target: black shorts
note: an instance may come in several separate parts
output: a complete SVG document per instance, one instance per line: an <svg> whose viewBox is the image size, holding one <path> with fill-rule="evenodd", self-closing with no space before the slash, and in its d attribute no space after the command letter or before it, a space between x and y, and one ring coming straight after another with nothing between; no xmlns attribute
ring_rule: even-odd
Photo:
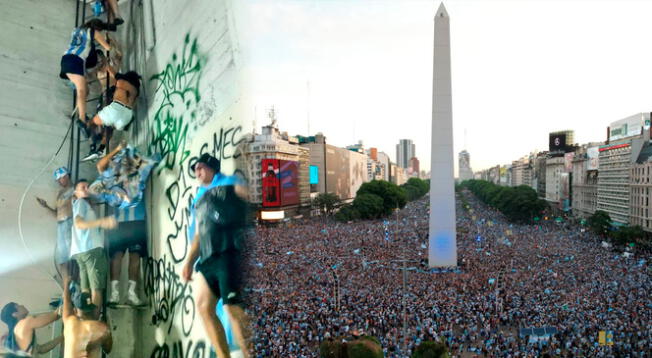
<svg viewBox="0 0 652 358"><path fill-rule="evenodd" d="M147 256L147 222L144 220L140 220L136 221L119 222L117 228L111 230L107 230L109 256L113 256L117 252L122 252L139 253L141 257Z"/></svg>
<svg viewBox="0 0 652 358"><path fill-rule="evenodd" d="M76 74L79 75L84 76L85 74L84 60L80 57L76 55L70 54L66 54L61 59L61 67L60 78L65 79L69 78L65 75L68 73Z"/></svg>
<svg viewBox="0 0 652 358"><path fill-rule="evenodd" d="M219 254L216 254L201 262L198 266L198 270L205 278L211 290L217 298L222 298L224 304L243 304L241 288L242 280L242 260L241 253L236 250L230 250Z"/></svg>

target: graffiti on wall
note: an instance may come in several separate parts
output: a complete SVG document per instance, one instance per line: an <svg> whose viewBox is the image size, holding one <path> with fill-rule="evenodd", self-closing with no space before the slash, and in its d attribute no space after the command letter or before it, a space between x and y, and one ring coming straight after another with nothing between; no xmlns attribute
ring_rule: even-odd
<svg viewBox="0 0 652 358"><path fill-rule="evenodd" d="M206 117L217 116L214 110L202 110L211 95L202 96L200 84L207 68L208 56L203 55L197 40L188 34L179 50L172 55L164 70L150 78L156 82L156 111L150 122L149 151L160 153L163 158L153 184L164 183L158 190L157 206L160 228L157 234L160 239L159 257L148 257L144 272L144 290L152 308L151 323L166 333L165 342L156 345L151 353L152 358L184 357L204 358L210 350L207 343L200 339L194 341L190 338L194 328L198 326L195 322L197 314L193 297L192 285L182 281L180 264L186 259L189 249L188 227L191 223L191 207L196 191L196 179L191 167L203 153L210 153L221 161L223 167L226 162L245 159L241 153L244 139L242 126L232 118L219 119Z"/></svg>
<svg viewBox="0 0 652 358"><path fill-rule="evenodd" d="M208 350L204 341L200 341L194 342L189 339L184 348L183 341L179 340L170 344L164 343L161 345L157 345L150 356L150 358L203 358Z"/></svg>
<svg viewBox="0 0 652 358"><path fill-rule="evenodd" d="M177 273L173 264L165 255L161 259L147 258L144 274L144 290L149 300L153 311L152 322L155 326L159 326L163 324L167 324L167 334L170 334L175 322L180 322L181 332L185 337L189 336L194 325L196 316L194 299L192 295L192 288L189 283L183 281ZM174 320L178 317L178 321Z"/></svg>
<svg viewBox="0 0 652 358"><path fill-rule="evenodd" d="M181 165L191 155L187 145L187 140L189 125L196 120L198 104L201 99L200 90L200 81L207 57L200 52L197 42L197 38L191 39L189 32L185 37L183 46L179 54L173 53L171 59L161 72L152 76L150 80L156 82L156 94L161 102L156 111L152 122L151 129L152 136L150 144L150 151L162 154L164 166L160 167L159 174L163 168L172 169L177 164Z"/></svg>

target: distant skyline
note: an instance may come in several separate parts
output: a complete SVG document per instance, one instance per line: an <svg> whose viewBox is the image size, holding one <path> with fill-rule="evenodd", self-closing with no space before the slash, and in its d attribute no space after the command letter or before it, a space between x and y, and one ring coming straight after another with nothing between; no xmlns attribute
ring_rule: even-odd
<svg viewBox="0 0 652 358"><path fill-rule="evenodd" d="M649 17L652 12L652 1L445 1L451 22L454 154L466 148L471 158L471 167L476 171L500 164L506 164L533 151L547 149L547 132L572 129L577 143L605 140L608 123L637 113L652 111L652 76ZM251 101L256 108L257 127L268 124L266 113L271 106L276 108L280 128L292 134L324 133L329 143L342 147L363 140L365 147L376 147L396 161L395 147L400 139L413 139L422 170L429 171L432 77L433 19L439 1L325 1L255 0L245 4L246 20L241 29L244 38L245 72L252 81Z"/></svg>

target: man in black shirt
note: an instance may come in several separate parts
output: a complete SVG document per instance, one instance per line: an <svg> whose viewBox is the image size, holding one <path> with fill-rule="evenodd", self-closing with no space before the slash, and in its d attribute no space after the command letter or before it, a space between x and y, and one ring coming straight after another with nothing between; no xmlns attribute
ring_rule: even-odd
<svg viewBox="0 0 652 358"><path fill-rule="evenodd" d="M221 174L219 160L205 153L192 167L201 185L195 202L192 208L195 219L193 242L182 275L185 280L191 280L195 263L199 257L198 270L200 274L195 276L200 283L197 298L197 307L208 335L219 358L231 357L224 329L216 314L217 299L222 298L225 310L228 314L234 335L244 357L249 357L247 339L249 330L246 315L242 306L242 255L247 227L248 208L244 186L235 177L228 177Z"/></svg>

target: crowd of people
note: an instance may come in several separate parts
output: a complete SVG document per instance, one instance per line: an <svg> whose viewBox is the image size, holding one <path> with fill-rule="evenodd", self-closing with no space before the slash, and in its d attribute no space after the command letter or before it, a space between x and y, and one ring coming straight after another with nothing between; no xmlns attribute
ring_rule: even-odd
<svg viewBox="0 0 652 358"><path fill-rule="evenodd" d="M429 213L427 199L411 202L389 222L390 240L385 240L383 220L338 223L328 218L314 218L278 227L259 227L255 244L248 256L250 297L255 323L255 356L316 357L320 341L362 333L379 337L387 357L408 357L418 344L426 340L445 340L452 357L538 357L543 355L573 357L652 357L652 276L649 258L626 257L601 246L599 238L581 227L544 220L538 225L512 225L497 211L478 202L469 191L464 193L470 208L462 208L459 199L457 210L458 268L428 270L426 263ZM548 328L548 335L521 334L522 328ZM600 331L613 332L613 345L599 343Z"/></svg>

